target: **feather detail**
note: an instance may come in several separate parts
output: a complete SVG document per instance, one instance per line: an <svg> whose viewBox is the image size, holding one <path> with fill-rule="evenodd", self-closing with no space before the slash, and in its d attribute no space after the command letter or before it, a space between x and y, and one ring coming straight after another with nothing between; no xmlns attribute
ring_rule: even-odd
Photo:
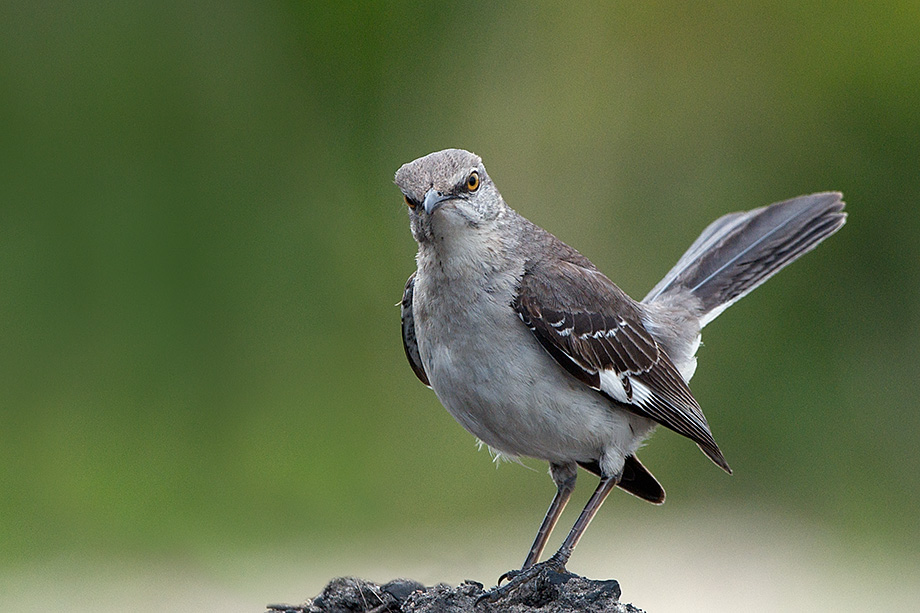
<svg viewBox="0 0 920 613"><path fill-rule="evenodd" d="M427 374L422 363L418 347L414 321L413 307L414 285L416 273L414 271L407 280L401 304L402 339L406 356L413 371L419 380L427 386L431 387Z"/></svg>
<svg viewBox="0 0 920 613"><path fill-rule="evenodd" d="M571 261L559 260L551 263L536 261L527 266L512 306L543 347L567 372L627 410L651 419L693 440L712 461L729 473L730 469L712 435L704 414L687 385L666 353L642 322L641 307L601 273Z"/></svg>

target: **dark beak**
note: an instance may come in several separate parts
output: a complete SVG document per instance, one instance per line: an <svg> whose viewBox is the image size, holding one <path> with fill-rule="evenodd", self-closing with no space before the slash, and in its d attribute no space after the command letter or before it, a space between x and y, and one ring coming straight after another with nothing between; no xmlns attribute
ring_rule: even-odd
<svg viewBox="0 0 920 613"><path fill-rule="evenodd" d="M438 208L440 207L442 203L453 198L451 195L443 195L431 187L426 194L423 201L423 207L426 213L430 215Z"/></svg>

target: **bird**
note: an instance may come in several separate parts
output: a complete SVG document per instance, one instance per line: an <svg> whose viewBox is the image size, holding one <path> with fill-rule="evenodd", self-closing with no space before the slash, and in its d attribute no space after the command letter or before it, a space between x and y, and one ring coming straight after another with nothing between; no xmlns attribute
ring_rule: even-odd
<svg viewBox="0 0 920 613"><path fill-rule="evenodd" d="M841 228L847 219L840 192L816 193L721 217L709 224L673 267L641 301L633 300L582 254L507 206L478 155L461 149L445 149L400 166L394 180L407 206L411 232L418 246L415 269L406 282L401 303L401 330L406 357L417 379L432 389L449 414L499 458L529 457L548 462L556 492L520 569L504 573L486 597L496 600L547 569L564 571L572 552L609 493L616 487L656 505L665 502L665 491L653 474L638 460L637 451L659 424L693 441L712 462L731 475L731 470L688 383L695 372L702 329L722 312L786 266ZM540 563L547 542L575 487L579 467L599 477L598 485L557 552Z"/></svg>

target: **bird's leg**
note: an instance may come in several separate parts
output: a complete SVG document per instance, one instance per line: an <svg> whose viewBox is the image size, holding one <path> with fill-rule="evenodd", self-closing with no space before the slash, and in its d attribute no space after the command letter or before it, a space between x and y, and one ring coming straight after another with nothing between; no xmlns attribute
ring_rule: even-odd
<svg viewBox="0 0 920 613"><path fill-rule="evenodd" d="M606 498L619 481L619 476L602 477L596 489L559 549L547 562L564 570L565 566L575 547Z"/></svg>
<svg viewBox="0 0 920 613"><path fill-rule="evenodd" d="M550 474L557 487L556 493L549 507L531 548L521 569L526 570L538 561L555 526L574 490L577 477L577 466L573 464L560 464L550 463Z"/></svg>
<svg viewBox="0 0 920 613"><path fill-rule="evenodd" d="M539 575L545 570L550 570L560 573L566 572L565 566L578 542L606 498L619 481L619 476L606 476L601 478L600 482L564 541L558 551L544 562L534 564L521 570L505 574L501 578L509 578L509 582L484 593L479 600L496 601L513 591L519 586L530 581ZM545 544L545 537L540 547L540 550ZM549 512L543 524L549 520ZM549 511L553 511L553 504ZM538 542L541 534L538 533Z"/></svg>

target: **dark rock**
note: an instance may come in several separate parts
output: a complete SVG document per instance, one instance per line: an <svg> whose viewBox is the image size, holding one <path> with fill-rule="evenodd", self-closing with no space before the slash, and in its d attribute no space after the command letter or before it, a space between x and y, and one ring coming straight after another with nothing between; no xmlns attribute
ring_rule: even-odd
<svg viewBox="0 0 920 613"><path fill-rule="evenodd" d="M444 583L429 587L408 579L397 579L381 585L354 578L340 578L332 580L319 595L301 605L268 605L271 611L281 613L523 613L527 612L554 613L643 613L638 608L619 602L620 586L616 580L591 580L577 575L546 570L496 602L478 601L485 592L482 584L474 581L466 581L455 588Z"/></svg>
<svg viewBox="0 0 920 613"><path fill-rule="evenodd" d="M391 595L399 602L405 601L413 592L426 590L424 585L416 581L405 579L396 579L384 584L381 589L385 592Z"/></svg>

